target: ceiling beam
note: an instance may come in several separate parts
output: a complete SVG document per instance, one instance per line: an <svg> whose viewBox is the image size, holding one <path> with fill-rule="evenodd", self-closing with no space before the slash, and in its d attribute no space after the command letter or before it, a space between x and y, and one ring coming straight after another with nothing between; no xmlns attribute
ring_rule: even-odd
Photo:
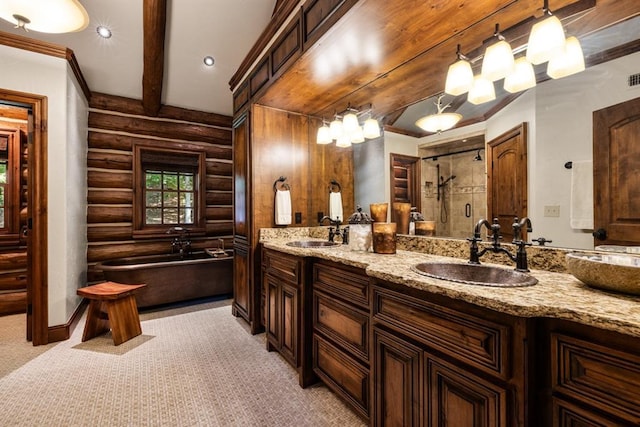
<svg viewBox="0 0 640 427"><path fill-rule="evenodd" d="M167 0L144 0L143 5L143 29L144 45L143 80L142 84L143 90L142 98L143 108L146 115L153 117L157 116L161 106L161 101L163 81L164 61L164 52Z"/></svg>

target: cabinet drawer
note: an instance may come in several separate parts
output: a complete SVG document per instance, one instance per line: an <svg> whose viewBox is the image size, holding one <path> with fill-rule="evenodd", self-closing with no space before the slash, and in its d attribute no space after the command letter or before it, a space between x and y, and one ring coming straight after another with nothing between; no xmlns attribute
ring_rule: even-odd
<svg viewBox="0 0 640 427"><path fill-rule="evenodd" d="M313 270L313 283L314 289L319 289L332 296L336 296L345 300L351 303L357 304L368 311L370 298L369 283L368 278L363 270L350 268L346 266L338 266L322 263L315 263Z"/></svg>
<svg viewBox="0 0 640 427"><path fill-rule="evenodd" d="M369 416L370 399L369 395L370 385L370 372L358 362L337 348L327 341L316 335L313 336L313 370L329 388L342 397L359 413L368 420Z"/></svg>
<svg viewBox="0 0 640 427"><path fill-rule="evenodd" d="M640 357L627 353L561 334L551 333L552 364L553 368L552 377L554 393L561 393L586 403L635 424L640 424Z"/></svg>
<svg viewBox="0 0 640 427"><path fill-rule="evenodd" d="M323 334L345 348L349 352L360 358L365 362L369 362L369 314L365 312L331 298L320 292L314 291L313 296L313 320L314 330Z"/></svg>
<svg viewBox="0 0 640 427"><path fill-rule="evenodd" d="M509 351L510 327L430 303L420 299L381 288L374 287L373 306L374 321L380 322L433 348L456 359L505 379L510 377Z"/></svg>
<svg viewBox="0 0 640 427"><path fill-rule="evenodd" d="M626 423L620 423L603 417L595 413L590 412L570 403L554 398L553 401L553 427L625 427Z"/></svg>
<svg viewBox="0 0 640 427"><path fill-rule="evenodd" d="M263 267L267 273L279 278L295 284L299 284L301 279L301 266L302 262L300 258L277 252L266 250L263 253Z"/></svg>

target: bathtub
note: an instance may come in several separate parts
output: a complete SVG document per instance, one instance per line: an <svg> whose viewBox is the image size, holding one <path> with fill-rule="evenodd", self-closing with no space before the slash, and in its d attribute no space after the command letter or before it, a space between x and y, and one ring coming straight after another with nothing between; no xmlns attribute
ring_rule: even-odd
<svg viewBox="0 0 640 427"><path fill-rule="evenodd" d="M97 269L101 269L106 280L120 283L133 284L144 283L148 286L136 293L136 300L139 308L183 301L199 298L229 294L233 293L233 250L226 250L227 257L213 257L204 252L195 252L183 259L177 254L143 256L129 257L106 261L97 265Z"/></svg>

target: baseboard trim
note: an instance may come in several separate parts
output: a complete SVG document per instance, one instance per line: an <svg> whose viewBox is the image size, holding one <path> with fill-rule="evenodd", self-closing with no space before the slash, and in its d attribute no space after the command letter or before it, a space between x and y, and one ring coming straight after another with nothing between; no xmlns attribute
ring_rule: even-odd
<svg viewBox="0 0 640 427"><path fill-rule="evenodd" d="M83 299L74 312L70 320L66 324L51 326L48 327L48 343L63 341L69 339L75 328L78 324L81 317L85 310L88 305L88 301L85 299Z"/></svg>

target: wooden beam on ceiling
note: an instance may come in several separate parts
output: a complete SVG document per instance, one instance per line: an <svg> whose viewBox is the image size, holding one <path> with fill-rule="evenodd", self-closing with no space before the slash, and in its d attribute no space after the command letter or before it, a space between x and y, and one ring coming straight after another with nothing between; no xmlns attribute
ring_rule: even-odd
<svg viewBox="0 0 640 427"><path fill-rule="evenodd" d="M161 106L161 101L163 82L164 60L164 51L166 20L166 13L167 5L166 0L144 0L143 5L143 35L144 39L143 86L142 102L144 111L147 116L153 117L157 116Z"/></svg>

